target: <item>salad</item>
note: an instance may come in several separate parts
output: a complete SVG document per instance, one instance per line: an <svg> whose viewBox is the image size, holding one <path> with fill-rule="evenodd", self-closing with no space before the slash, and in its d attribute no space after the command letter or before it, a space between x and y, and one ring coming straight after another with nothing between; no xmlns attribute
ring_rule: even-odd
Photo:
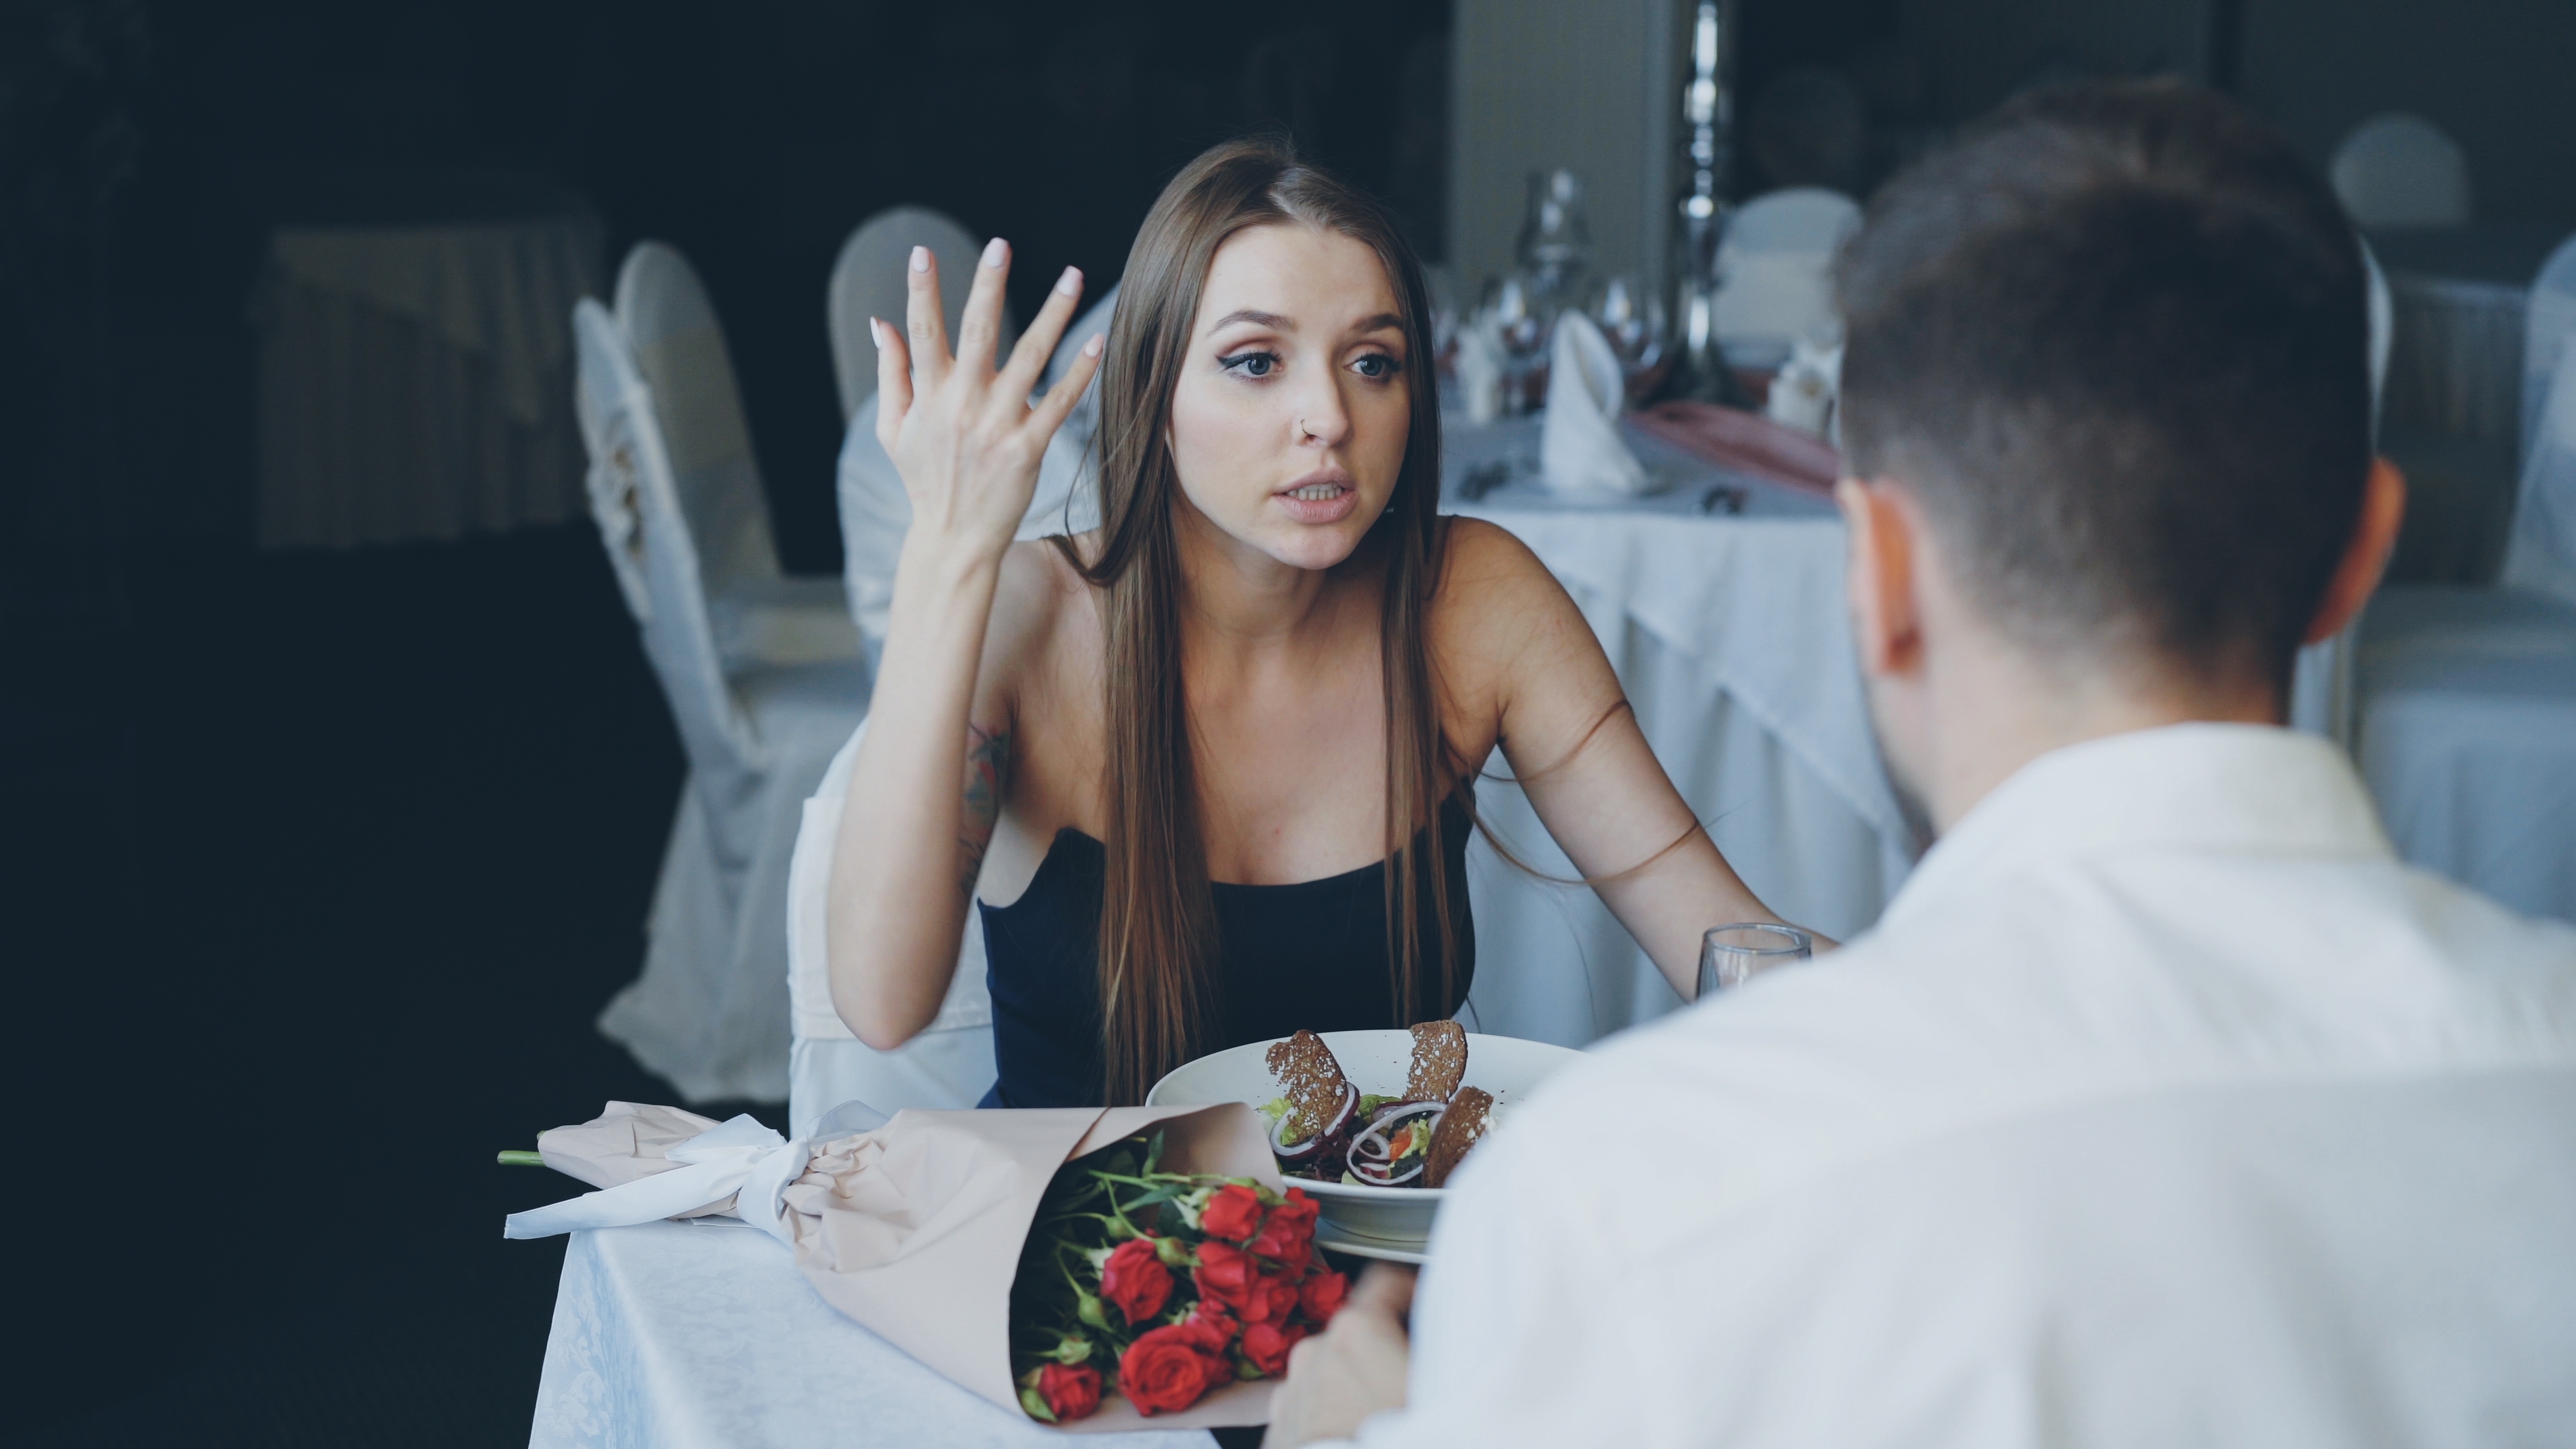
<svg viewBox="0 0 2576 1449"><path fill-rule="evenodd" d="M1491 1125L1493 1100L1484 1090L1463 1085L1467 1050L1464 1030L1452 1020L1412 1026L1413 1051L1406 1089L1402 1094L1358 1093L1320 1037L1304 1029L1271 1047L1266 1059L1283 1092L1260 1109L1271 1119L1271 1147L1285 1175L1348 1185L1398 1188L1439 1187Z"/></svg>

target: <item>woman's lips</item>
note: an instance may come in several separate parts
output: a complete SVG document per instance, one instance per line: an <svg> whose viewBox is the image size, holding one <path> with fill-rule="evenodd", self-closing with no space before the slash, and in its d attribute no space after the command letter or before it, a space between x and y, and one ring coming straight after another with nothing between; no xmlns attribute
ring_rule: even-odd
<svg viewBox="0 0 2576 1449"><path fill-rule="evenodd" d="M1356 509L1359 495L1354 487L1335 483L1321 483L1300 486L1274 495L1294 520L1302 524L1327 525L1347 519Z"/></svg>

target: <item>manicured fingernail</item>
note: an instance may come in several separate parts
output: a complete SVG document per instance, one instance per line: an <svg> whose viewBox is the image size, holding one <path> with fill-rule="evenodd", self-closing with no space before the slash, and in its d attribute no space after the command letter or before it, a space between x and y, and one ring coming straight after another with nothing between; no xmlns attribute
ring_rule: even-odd
<svg viewBox="0 0 2576 1449"><path fill-rule="evenodd" d="M1055 289L1059 293L1069 296L1079 295L1081 280L1081 273L1079 268L1068 266L1061 275Z"/></svg>
<svg viewBox="0 0 2576 1449"><path fill-rule="evenodd" d="M915 272L927 272L931 264L931 254L927 246L915 246L910 253L910 269Z"/></svg>
<svg viewBox="0 0 2576 1449"><path fill-rule="evenodd" d="M989 241L982 255L982 265L988 268L998 269L1004 264L1008 251L1008 245L1003 239L996 237Z"/></svg>
<svg viewBox="0 0 2576 1449"><path fill-rule="evenodd" d="M884 345L882 324L877 318L870 316L869 323L872 344L880 348Z"/></svg>
<svg viewBox="0 0 2576 1449"><path fill-rule="evenodd" d="M1085 356L1096 357L1100 355L1105 345L1105 333L1095 333L1085 342L1082 351Z"/></svg>

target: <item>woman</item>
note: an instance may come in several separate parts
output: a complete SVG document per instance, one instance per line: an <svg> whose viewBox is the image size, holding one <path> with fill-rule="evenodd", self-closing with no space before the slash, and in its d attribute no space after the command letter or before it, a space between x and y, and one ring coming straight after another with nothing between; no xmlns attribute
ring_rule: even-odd
<svg viewBox="0 0 2576 1449"><path fill-rule="evenodd" d="M1437 516L1439 440L1425 289L1417 263L1376 205L1270 142L1235 142L1203 155L1171 183L1140 230L1106 342L1100 406L1102 528L1075 538L1013 544L1046 442L1104 361L1097 337L1041 401L1027 401L1082 289L1069 268L1002 368L992 366L1009 248L996 238L978 266L952 357L929 253L913 253L906 334L880 324L880 434L912 501L867 733L855 761L831 888L828 951L835 1006L861 1040L888 1050L929 1024L947 991L980 875L1000 1078L988 1106L1135 1103L1162 1073L1203 1052L1296 1030L1400 1025L1453 1013L1472 979L1473 939L1463 868L1472 775L1498 744L1551 832L1683 997L1694 995L1698 935L1720 920L1774 920L1734 875L1651 755L1599 645L1567 595L1518 540L1486 523Z"/></svg>

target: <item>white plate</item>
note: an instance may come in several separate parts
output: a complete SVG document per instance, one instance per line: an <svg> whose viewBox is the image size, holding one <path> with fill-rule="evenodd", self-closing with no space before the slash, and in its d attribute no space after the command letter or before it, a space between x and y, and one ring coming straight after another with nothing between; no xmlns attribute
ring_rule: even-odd
<svg viewBox="0 0 2576 1449"><path fill-rule="evenodd" d="M1420 1266L1427 1263L1427 1242L1416 1240L1393 1240L1372 1238L1348 1233L1329 1221L1319 1219L1315 1237L1316 1246L1351 1255Z"/></svg>
<svg viewBox="0 0 2576 1449"><path fill-rule="evenodd" d="M1364 1240L1418 1245L1426 1240L1444 1190L1378 1187L1290 1178L1289 1182L1321 1200L1321 1220ZM1147 1105L1203 1105L1234 1101L1260 1106L1281 1094L1265 1059L1271 1041L1245 1044L1196 1059L1167 1074L1147 1095ZM1470 1033L1463 1083L1481 1088L1494 1096L1497 1118L1507 1120L1511 1106L1546 1077L1581 1055L1572 1049L1530 1040ZM1362 1094L1396 1094L1405 1088L1413 1042L1407 1029L1383 1029L1321 1033L1345 1074Z"/></svg>

